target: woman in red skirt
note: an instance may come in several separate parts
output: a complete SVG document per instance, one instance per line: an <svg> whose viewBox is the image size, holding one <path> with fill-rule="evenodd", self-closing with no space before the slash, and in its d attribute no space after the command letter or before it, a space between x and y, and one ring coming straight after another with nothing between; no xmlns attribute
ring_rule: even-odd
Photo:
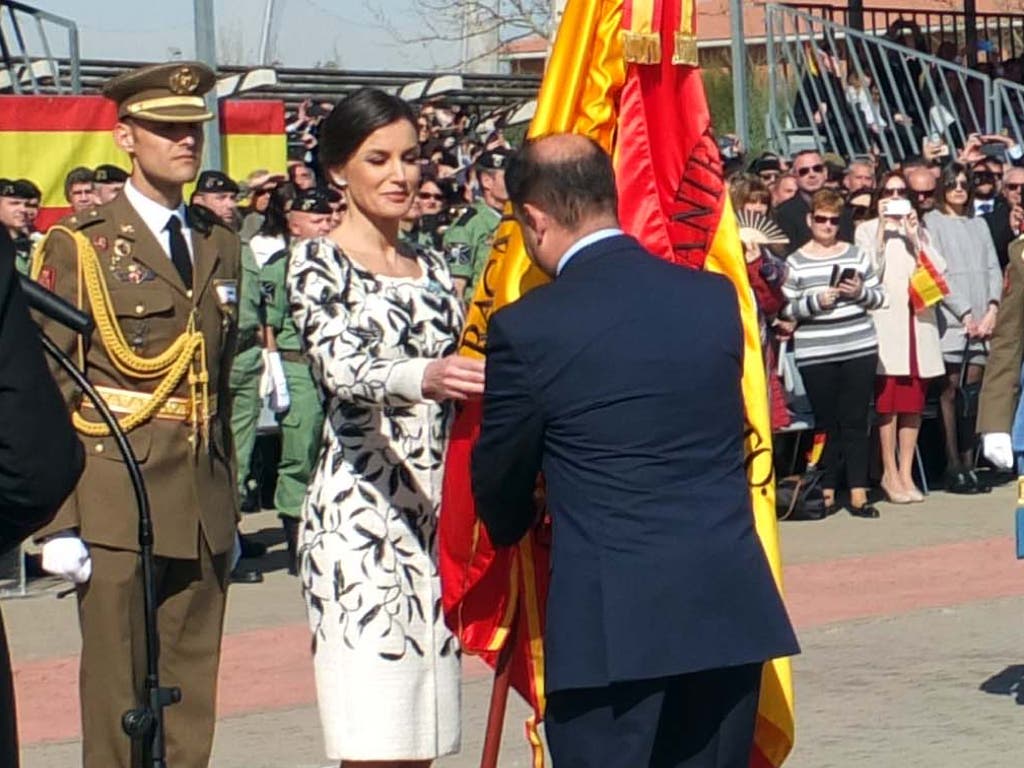
<svg viewBox="0 0 1024 768"><path fill-rule="evenodd" d="M856 230L856 243L866 251L874 254L888 298L886 306L872 313L878 335L879 361L875 392L883 470L881 487L892 503L921 502L924 498L912 477L915 453L929 379L944 375L944 367L934 306L915 313L910 300L910 279L917 265L917 254L923 251L941 273L945 271L945 263L931 246L915 211L909 210L908 187L901 174L891 173L885 176L879 188L877 203L878 218L861 223Z"/></svg>

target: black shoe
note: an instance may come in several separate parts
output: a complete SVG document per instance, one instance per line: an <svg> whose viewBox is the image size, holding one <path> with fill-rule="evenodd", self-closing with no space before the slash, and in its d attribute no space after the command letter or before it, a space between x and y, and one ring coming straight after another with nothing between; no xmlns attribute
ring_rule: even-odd
<svg viewBox="0 0 1024 768"><path fill-rule="evenodd" d="M969 481L973 487L975 493L986 494L991 493L992 488L980 478L976 471L972 469L966 472Z"/></svg>
<svg viewBox="0 0 1024 768"><path fill-rule="evenodd" d="M285 534L287 548L288 564L288 571L289 575L296 576L298 573L298 541L301 522L298 518L282 517L282 524Z"/></svg>
<svg viewBox="0 0 1024 768"><path fill-rule="evenodd" d="M859 507L850 506L848 509L850 514L855 517L870 519L876 519L880 517L880 513L877 508L870 504L865 504Z"/></svg>
<svg viewBox="0 0 1024 768"><path fill-rule="evenodd" d="M241 558L249 559L261 557L266 554L267 549L266 545L253 539L253 538L240 534L241 552Z"/></svg>
<svg viewBox="0 0 1024 768"><path fill-rule="evenodd" d="M967 472L959 469L947 471L945 478L945 490L950 493L964 495L972 495L978 493L978 489L971 480Z"/></svg>
<svg viewBox="0 0 1024 768"><path fill-rule="evenodd" d="M247 483L240 502L240 511L243 513L252 513L260 511L258 487L253 483Z"/></svg>
<svg viewBox="0 0 1024 768"><path fill-rule="evenodd" d="M250 584L262 583L264 579L263 575L259 570L245 567L240 564L231 572L231 583Z"/></svg>

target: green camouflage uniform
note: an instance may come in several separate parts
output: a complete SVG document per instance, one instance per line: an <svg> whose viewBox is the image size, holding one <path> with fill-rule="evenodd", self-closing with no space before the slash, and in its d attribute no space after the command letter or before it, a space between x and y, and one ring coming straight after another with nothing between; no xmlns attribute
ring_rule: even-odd
<svg viewBox="0 0 1024 768"><path fill-rule="evenodd" d="M31 262L31 256L33 248L33 243L27 236L24 236L13 239L13 243L15 256L15 267L18 273L28 276L30 272Z"/></svg>
<svg viewBox="0 0 1024 768"><path fill-rule="evenodd" d="M452 277L467 280L467 286L463 295L464 302L467 306L471 301L475 290L476 284L489 256L494 234L501 220L501 213L493 209L481 199L463 214L445 233L443 243L444 252Z"/></svg>
<svg viewBox="0 0 1024 768"><path fill-rule="evenodd" d="M264 324L274 331L286 379L290 402L288 410L278 416L281 432L281 457L278 465L275 507L280 517L300 518L304 498L320 446L324 414L318 391L311 375L309 364L301 350L300 338L290 315L286 279L290 252L285 248L270 258L260 270L261 294L265 315Z"/></svg>
<svg viewBox="0 0 1024 768"><path fill-rule="evenodd" d="M260 320L260 293L259 270L248 242L243 242L241 250L241 283L238 293L238 334L237 348L230 374L229 384L232 400L231 426L236 454L237 485L239 490L239 498L246 498L245 484L249 473L261 407L261 400L259 396L259 383L262 372L262 360L258 334L262 324Z"/></svg>

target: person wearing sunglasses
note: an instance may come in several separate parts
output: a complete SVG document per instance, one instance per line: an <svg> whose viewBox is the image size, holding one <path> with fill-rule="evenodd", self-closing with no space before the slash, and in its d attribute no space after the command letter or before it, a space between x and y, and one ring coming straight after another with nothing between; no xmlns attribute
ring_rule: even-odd
<svg viewBox="0 0 1024 768"><path fill-rule="evenodd" d="M1022 206L1022 190L1024 190L1024 168L1009 165L1003 176L1000 193L996 198L991 212L983 214L982 217L988 226L1001 268L1005 271L1008 261L1009 245L1024 232L1024 206Z"/></svg>
<svg viewBox="0 0 1024 768"><path fill-rule="evenodd" d="M947 491L961 494L987 491L974 470L972 428L970 444L961 444L966 435L957 435L956 395L962 373L966 384L976 384L981 381L987 357L986 342L994 331L1002 288L1002 275L989 229L983 219L968 217L971 207L971 174L963 164L953 163L943 169L938 188L936 209L926 214L923 218L933 244L947 262L947 278L950 294L939 306L939 324L942 351L946 367L944 387L940 399L940 407L945 436L946 468L945 486Z"/></svg>
<svg viewBox="0 0 1024 768"><path fill-rule="evenodd" d="M1003 169L1002 163L992 159L988 159L973 165L972 214L979 217L994 211L999 191L999 183L1002 177Z"/></svg>
<svg viewBox="0 0 1024 768"><path fill-rule="evenodd" d="M908 197L909 186L899 172L888 172L882 179L874 203L877 217L862 223L857 228L855 242L868 254L881 273L887 297L885 304L871 311L878 335L879 356L878 373L875 382L875 397L883 471L881 486L889 501L901 505L925 500L913 479L914 458L929 379L944 376L945 366L942 357L936 312L932 305L916 312L911 302L910 279L918 265L918 254L924 254L940 274L945 272L945 262L932 245Z"/></svg>
<svg viewBox="0 0 1024 768"><path fill-rule="evenodd" d="M839 238L840 215L845 205L840 193L824 189L813 196L807 223L812 239L790 255L783 290L788 301L782 316L798 322L793 338L795 358L814 412L815 428L828 434L821 462L823 469L822 489L827 512L835 511L837 488L844 479L850 494L849 513L862 518L879 518L879 510L868 503L869 423L871 396L876 373L878 344L876 331L868 311L882 306L886 295L871 257L858 247Z"/></svg>
<svg viewBox="0 0 1024 768"><path fill-rule="evenodd" d="M775 217L776 222L786 235L792 246L796 247L812 239L807 217L811 213L810 202L813 195L824 187L828 180L828 169L822 156L816 150L805 150L794 156L792 173L798 188L797 194L777 207ZM840 213L839 238L848 242L853 240L853 226L851 214L844 205Z"/></svg>

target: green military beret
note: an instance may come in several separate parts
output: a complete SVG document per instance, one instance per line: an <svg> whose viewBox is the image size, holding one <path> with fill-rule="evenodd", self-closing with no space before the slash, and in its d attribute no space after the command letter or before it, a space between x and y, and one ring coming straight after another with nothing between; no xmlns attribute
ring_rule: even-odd
<svg viewBox="0 0 1024 768"><path fill-rule="evenodd" d="M97 167L94 172L94 182L100 184L125 183L128 178L128 173L115 165L105 164Z"/></svg>
<svg viewBox="0 0 1024 768"><path fill-rule="evenodd" d="M327 193L323 190L318 188L311 188L297 192L289 206L289 211L316 214L329 214L333 212L330 206L330 200Z"/></svg>
<svg viewBox="0 0 1024 768"><path fill-rule="evenodd" d="M208 171L201 172L197 182L196 192L203 193L215 193L228 192L237 194L239 191L239 186L227 175L219 171Z"/></svg>

